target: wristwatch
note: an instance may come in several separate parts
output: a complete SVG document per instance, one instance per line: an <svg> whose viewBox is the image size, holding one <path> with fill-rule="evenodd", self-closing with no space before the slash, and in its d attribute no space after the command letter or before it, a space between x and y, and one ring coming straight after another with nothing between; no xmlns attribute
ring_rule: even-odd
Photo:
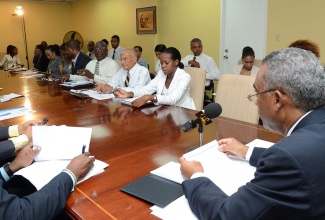
<svg viewBox="0 0 325 220"><path fill-rule="evenodd" d="M13 174L13 173L9 166L10 162L7 163L3 166L4 170L7 174L10 178Z"/></svg>
<svg viewBox="0 0 325 220"><path fill-rule="evenodd" d="M158 100L157 101L157 96L155 95L153 95L153 102L155 102L155 104Z"/></svg>

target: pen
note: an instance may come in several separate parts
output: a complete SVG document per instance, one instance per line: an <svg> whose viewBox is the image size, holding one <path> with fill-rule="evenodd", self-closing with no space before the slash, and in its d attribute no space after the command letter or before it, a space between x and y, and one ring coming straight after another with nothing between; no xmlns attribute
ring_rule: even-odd
<svg viewBox="0 0 325 220"><path fill-rule="evenodd" d="M82 154L86 152L85 151L86 145L83 145L82 150Z"/></svg>
<svg viewBox="0 0 325 220"><path fill-rule="evenodd" d="M0 115L0 117L3 116L10 115L12 113L8 113Z"/></svg>

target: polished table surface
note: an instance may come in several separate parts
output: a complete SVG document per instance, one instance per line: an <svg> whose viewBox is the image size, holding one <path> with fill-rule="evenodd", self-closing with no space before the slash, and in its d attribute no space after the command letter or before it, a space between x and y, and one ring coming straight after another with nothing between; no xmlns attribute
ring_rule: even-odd
<svg viewBox="0 0 325 220"><path fill-rule="evenodd" d="M19 124L29 120L40 120L45 117L49 117L49 124L86 127L92 127L92 134L90 146L90 154L110 165L104 172L76 186L75 190L68 199L66 205L66 211L71 218L76 219L158 219L150 213L151 204L119 191L121 187L147 174L151 171L171 161L178 162L178 158L190 147L199 145L199 136L196 129L186 133L182 131L181 125L188 120L195 118L194 111L178 107L164 106L155 110L155 105L139 109L127 106L111 99L100 101L91 98L80 99L71 95L68 90L60 87L58 82L50 82L39 79L20 79L21 73L10 73L6 74L0 70L0 95L15 93L25 96L8 102L0 103L0 109L4 109L24 105L36 111L32 114L1 121L1 125ZM282 136L266 130L261 126L222 117L218 117L211 125L204 126L203 145L215 139L234 137L243 143L247 143L257 138L273 142L278 141ZM69 133L64 137L57 137L65 139L69 138Z"/></svg>

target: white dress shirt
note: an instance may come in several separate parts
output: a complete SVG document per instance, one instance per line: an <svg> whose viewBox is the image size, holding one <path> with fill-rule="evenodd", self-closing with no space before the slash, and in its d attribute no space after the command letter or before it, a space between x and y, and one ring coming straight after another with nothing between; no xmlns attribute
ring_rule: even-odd
<svg viewBox="0 0 325 220"><path fill-rule="evenodd" d="M115 49L114 60L121 60L120 55L122 51L124 48L120 46L119 45L116 49L112 48L112 49L108 51L108 57L112 58L114 51Z"/></svg>
<svg viewBox="0 0 325 220"><path fill-rule="evenodd" d="M5 54L2 60L1 65L2 66L4 66L6 64L8 68L16 68L17 66L17 65L21 64L21 63L20 59L18 55L14 55L13 58L10 54L6 54L6 56Z"/></svg>
<svg viewBox="0 0 325 220"><path fill-rule="evenodd" d="M100 61L99 62L99 75L94 75L94 81L97 82L104 83L108 83L117 72L118 72L119 68L118 64L115 61L108 57L106 57L106 58ZM95 74L95 70L97 61L97 59L90 61L85 68L86 69L90 71L91 73ZM84 76L74 75L70 75L70 80L75 81L84 81L86 80L93 81L92 79L88 79L88 78Z"/></svg>
<svg viewBox="0 0 325 220"><path fill-rule="evenodd" d="M160 60L157 60L155 67L155 71L157 75L158 73L161 69L161 65Z"/></svg>
<svg viewBox="0 0 325 220"><path fill-rule="evenodd" d="M205 86L209 86L210 84L210 80L215 80L219 79L221 73L212 57L208 56L203 53L202 52L199 56L195 56L196 58L196 60L194 60L200 64L200 68L204 69L206 72L206 81ZM191 66L188 62L194 58L194 57L193 53L192 55L189 55L182 59L181 61L184 65L185 66L189 67Z"/></svg>
<svg viewBox="0 0 325 220"><path fill-rule="evenodd" d="M95 51L94 50L90 52L89 50L86 54L86 55L90 57L92 60L96 59L95 55Z"/></svg>
<svg viewBox="0 0 325 220"><path fill-rule="evenodd" d="M130 78L128 87L125 87L125 80L127 76L128 71L122 68L114 75L108 84L113 87L123 88L126 91L131 91L131 89L138 89L143 87L149 83L151 81L148 69L144 67L143 67L136 63L134 67L129 71L130 75Z"/></svg>

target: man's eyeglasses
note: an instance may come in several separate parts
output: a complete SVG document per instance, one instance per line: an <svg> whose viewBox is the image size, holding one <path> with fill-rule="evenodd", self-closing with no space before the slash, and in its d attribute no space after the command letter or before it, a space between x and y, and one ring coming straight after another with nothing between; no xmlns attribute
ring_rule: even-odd
<svg viewBox="0 0 325 220"><path fill-rule="evenodd" d="M95 51L103 51L107 49L106 47L95 47L95 49L94 47Z"/></svg>
<svg viewBox="0 0 325 220"><path fill-rule="evenodd" d="M250 102L255 102L257 98L257 94L258 95L274 91L276 91L276 89L272 89L262 92L254 94L248 95L247 98Z"/></svg>

